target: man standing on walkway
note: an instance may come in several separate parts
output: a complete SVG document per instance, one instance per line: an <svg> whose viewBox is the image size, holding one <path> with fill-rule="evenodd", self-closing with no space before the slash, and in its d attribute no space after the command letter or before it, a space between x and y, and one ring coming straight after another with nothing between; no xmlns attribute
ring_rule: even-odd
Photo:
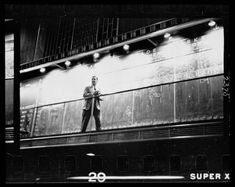
<svg viewBox="0 0 235 187"><path fill-rule="evenodd" d="M100 91L101 90L96 87L98 82L98 77L96 76L92 76L92 85L85 88L83 96L85 100L85 103L83 107L82 120L82 126L81 131L82 133L85 132L90 118L92 113L94 117L96 125L96 130L99 131L101 130L100 117L100 101L103 99L100 99L100 95L101 95ZM92 110L93 108L93 112Z"/></svg>

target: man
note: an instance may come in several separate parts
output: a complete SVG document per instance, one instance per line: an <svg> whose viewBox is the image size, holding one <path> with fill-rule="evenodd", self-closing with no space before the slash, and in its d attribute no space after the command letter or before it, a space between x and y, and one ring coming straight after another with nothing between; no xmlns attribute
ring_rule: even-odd
<svg viewBox="0 0 235 187"><path fill-rule="evenodd" d="M95 120L96 126L96 130L99 131L101 130L100 117L100 101L102 100L99 96L101 95L100 91L96 86L98 81L98 77L94 76L92 76L92 85L85 88L83 96L85 100L85 103L83 107L82 120L82 125L81 132L85 132L91 115L92 105L92 97L94 97L93 113Z"/></svg>

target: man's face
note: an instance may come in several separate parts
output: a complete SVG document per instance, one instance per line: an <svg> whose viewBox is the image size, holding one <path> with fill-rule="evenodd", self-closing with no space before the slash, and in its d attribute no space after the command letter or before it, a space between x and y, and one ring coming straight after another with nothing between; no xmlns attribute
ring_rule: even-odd
<svg viewBox="0 0 235 187"><path fill-rule="evenodd" d="M92 85L95 86L96 86L96 85L98 81L97 77L92 77Z"/></svg>

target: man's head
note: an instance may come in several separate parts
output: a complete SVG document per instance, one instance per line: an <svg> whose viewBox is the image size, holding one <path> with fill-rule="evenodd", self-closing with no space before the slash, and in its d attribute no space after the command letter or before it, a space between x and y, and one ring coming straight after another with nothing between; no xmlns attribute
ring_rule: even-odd
<svg viewBox="0 0 235 187"><path fill-rule="evenodd" d="M92 76L92 85L95 86L96 86L96 85L98 81L98 77L96 76Z"/></svg>

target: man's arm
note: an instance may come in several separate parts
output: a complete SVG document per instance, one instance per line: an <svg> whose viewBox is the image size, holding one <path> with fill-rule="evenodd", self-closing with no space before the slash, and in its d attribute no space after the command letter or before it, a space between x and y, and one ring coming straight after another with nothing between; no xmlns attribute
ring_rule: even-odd
<svg viewBox="0 0 235 187"><path fill-rule="evenodd" d="M84 91L83 97L85 98L90 97L94 96L93 95L93 94L89 92L88 87L86 87Z"/></svg>
<svg viewBox="0 0 235 187"><path fill-rule="evenodd" d="M100 99L101 94L100 90L96 90L94 93L94 97L95 96L100 100L102 101L101 97Z"/></svg>
<svg viewBox="0 0 235 187"><path fill-rule="evenodd" d="M98 90L94 92L95 97L96 96L100 96L101 94L102 93Z"/></svg>

